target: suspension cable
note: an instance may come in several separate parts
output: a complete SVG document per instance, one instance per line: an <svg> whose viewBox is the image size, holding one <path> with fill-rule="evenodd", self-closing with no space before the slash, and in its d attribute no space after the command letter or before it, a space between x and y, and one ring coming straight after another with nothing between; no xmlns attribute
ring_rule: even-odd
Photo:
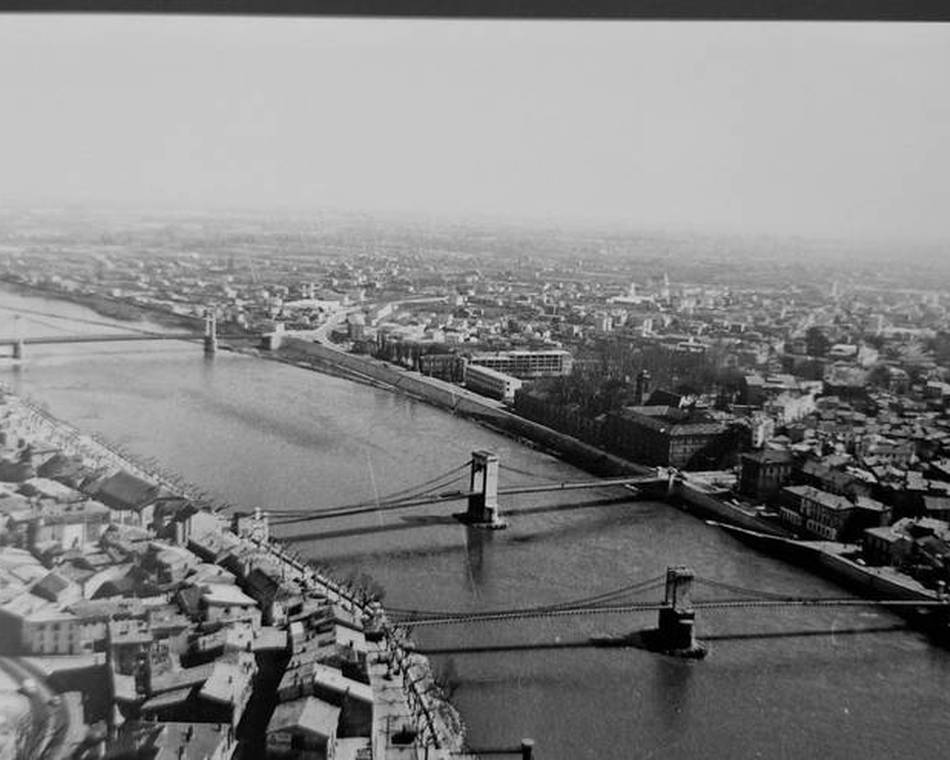
<svg viewBox="0 0 950 760"><path fill-rule="evenodd" d="M751 595L755 598L781 600L794 600L800 598L793 595L764 591L699 577L695 577L695 582L716 589L742 595Z"/></svg>
<svg viewBox="0 0 950 760"><path fill-rule="evenodd" d="M561 483L563 478L535 473L508 465L501 464L499 469L506 471L549 482L556 483Z"/></svg>
<svg viewBox="0 0 950 760"><path fill-rule="evenodd" d="M382 498L344 505L315 509L308 509L294 508L268 510L289 518L294 517L305 518L311 516L327 514L343 510L358 509L375 505L382 507L400 505L404 502L429 495L434 491L443 489L460 478L459 472L469 466L469 461L425 481L394 492ZM276 524L282 524L282 520L276 520Z"/></svg>
<svg viewBox="0 0 950 760"><path fill-rule="evenodd" d="M134 333L149 335L160 335L161 333L141 328L137 328L126 325L119 325L101 320L71 316L70 317L19 307L0 306L2 310L42 316L68 321L72 323L76 322L108 327L115 329L119 328Z"/></svg>
<svg viewBox="0 0 950 760"><path fill-rule="evenodd" d="M412 616L438 617L450 617L454 616L467 617L484 614L513 614L530 613L569 608L590 608L605 604L623 596L646 591L663 584L665 580L664 575L652 578L595 595L574 599L552 604L538 605L526 607L474 612L458 611L438 611L400 608L387 606L387 613L392 613L400 617L400 623L411 623Z"/></svg>
<svg viewBox="0 0 950 760"><path fill-rule="evenodd" d="M531 609L522 611L504 611L428 617L400 621L401 625L410 629L414 626L501 621L521 618L538 617L558 617L658 610L664 607L663 602L640 602L636 603L605 605L594 607L581 607L577 608L565 607Z"/></svg>
<svg viewBox="0 0 950 760"><path fill-rule="evenodd" d="M55 325L40 319L33 317L26 316L22 318L26 321L29 322L53 329L54 330L61 331L64 329L62 325Z"/></svg>
<svg viewBox="0 0 950 760"><path fill-rule="evenodd" d="M417 506L422 506L462 498L465 494L460 490L439 494L432 494L390 502L368 502L360 504L288 515L273 521L274 525L285 525L365 513L390 511Z"/></svg>
<svg viewBox="0 0 950 760"><path fill-rule="evenodd" d="M393 501L398 501L423 495L434 489L444 487L438 483L444 480L450 476L454 476L448 482L453 482L461 477L459 473L470 465L471 459L462 464L420 483L398 490L389 494L379 502L383 503Z"/></svg>
<svg viewBox="0 0 950 760"><path fill-rule="evenodd" d="M421 483L399 490L380 498L366 501L333 507L322 508L318 510L297 508L293 509L277 510L284 514L310 514L314 512L329 511L365 506L373 504L384 504L402 501L414 497L425 495L432 490L443 487L442 480L451 483L458 479L459 475L449 478L455 472L466 467L467 463Z"/></svg>

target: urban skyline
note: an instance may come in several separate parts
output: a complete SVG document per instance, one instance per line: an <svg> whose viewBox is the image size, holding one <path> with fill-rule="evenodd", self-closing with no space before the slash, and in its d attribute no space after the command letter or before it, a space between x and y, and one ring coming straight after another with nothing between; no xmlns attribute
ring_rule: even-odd
<svg viewBox="0 0 950 760"><path fill-rule="evenodd" d="M950 109L939 95L950 55L945 27L925 24L871 24L527 21L7 16L0 25L2 68L19 73L9 82L0 199L11 202L154 205L161 208L243 207L304 212L318 207L456 217L474 215L728 233L945 240L950 234L944 213L950 154L943 138L950 123Z"/></svg>

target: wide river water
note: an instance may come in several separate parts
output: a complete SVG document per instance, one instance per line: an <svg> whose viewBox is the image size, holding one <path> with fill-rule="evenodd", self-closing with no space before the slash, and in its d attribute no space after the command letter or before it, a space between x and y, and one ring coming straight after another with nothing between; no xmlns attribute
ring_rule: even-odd
<svg viewBox="0 0 950 760"><path fill-rule="evenodd" d="M950 752L950 655L909 630L853 634L854 629L898 627L900 619L870 608L721 611L700 613L696 628L711 644L704 662L679 661L637 650L551 649L461 653L433 656L435 667L453 673L454 701L467 723L472 747L515 746L523 736L535 739L538 760L681 758L937 758ZM0 379L76 426L105 435L140 456L153 458L222 501L241 507L312 509L365 502L417 485L465 462L475 448L496 451L505 466L502 485L589 478L569 465L459 418L399 396L299 368L224 352L207 362L198 344L144 342L29 346L21 364L0 356ZM384 587L386 605L431 610L499 609L582 598L659 575L671 564L689 564L702 578L795 595L843 595L838 586L748 548L697 519L662 504L622 501L616 488L511 497L503 503L511 527L488 533L467 528L450 518L459 502L275 528L304 554L327 563L340 573L366 572ZM542 619L415 630L414 638L423 649L565 641L650 627L652 613ZM0 290L0 336L107 331L103 323L126 327L77 305ZM697 587L696 597L723 596ZM775 635L807 631L822 635Z"/></svg>

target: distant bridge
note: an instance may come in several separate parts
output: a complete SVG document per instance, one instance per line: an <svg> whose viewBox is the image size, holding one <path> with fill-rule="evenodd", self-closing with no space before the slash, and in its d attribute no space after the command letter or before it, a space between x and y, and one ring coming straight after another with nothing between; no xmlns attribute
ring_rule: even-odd
<svg viewBox="0 0 950 760"><path fill-rule="evenodd" d="M179 333L121 333L99 334L80 334L56 336L27 337L21 338L0 337L0 346L14 346L18 343L25 345L42 345L87 343L146 341L179 340L199 340L205 337L205 333L187 332ZM219 333L215 336L220 339L231 339L255 337L246 333L224 334Z"/></svg>
<svg viewBox="0 0 950 760"><path fill-rule="evenodd" d="M202 340L205 354L210 356L216 353L219 339L234 339L261 338L261 335L249 333L218 334L216 320L213 314L206 312L204 332L176 332L160 333L142 330L95 334L66 334L51 336L28 336L0 337L0 346L12 346L12 359L23 359L26 345L45 345L120 342L189 340ZM90 323L113 326L105 322L90 320L83 320ZM16 318L21 318L17 313Z"/></svg>

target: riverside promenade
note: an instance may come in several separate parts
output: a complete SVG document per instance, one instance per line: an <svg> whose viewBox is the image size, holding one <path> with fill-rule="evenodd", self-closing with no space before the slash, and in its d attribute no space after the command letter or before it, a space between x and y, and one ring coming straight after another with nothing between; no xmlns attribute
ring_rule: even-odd
<svg viewBox="0 0 950 760"><path fill-rule="evenodd" d="M416 652L401 628L389 624L384 608L359 589L342 584L315 568L311 563L270 537L268 533L247 536L223 527L222 531L235 556L263 557L274 576L298 586L308 597L322 599L338 614L348 617L365 630L366 673L372 693L373 712L371 733L367 741L340 739L336 757L351 757L355 760L448 760L454 758L473 760L476 756L466 751L464 726L456 710L443 695L426 657ZM88 471L125 471L160 487L166 492L190 500L193 507L227 525L226 505L208 503L201 491L158 467L55 418L39 403L13 395L10 389L0 384L0 434L7 449L53 452L81 459ZM293 622L282 626L291 657L295 651ZM239 740L227 757L242 757L242 747ZM267 726L266 719L253 729L262 735ZM253 689L266 689L262 679L254 679ZM56 655L45 658L55 666ZM275 697L264 694L264 701Z"/></svg>
<svg viewBox="0 0 950 760"><path fill-rule="evenodd" d="M427 658L413 651L413 644L397 628L390 625L383 607L377 603L360 600L356 593L316 570L276 540L261 541L244 537L239 539L249 548L266 550L280 563L287 579L298 581L350 612L356 613L381 634L377 641L368 643L370 658L369 676L376 703L375 725L372 757L388 760L414 760L418 758L476 760L476 756L464 750L464 726L458 713L440 692ZM400 746L393 738L408 731L416 734L417 740L410 745Z"/></svg>

